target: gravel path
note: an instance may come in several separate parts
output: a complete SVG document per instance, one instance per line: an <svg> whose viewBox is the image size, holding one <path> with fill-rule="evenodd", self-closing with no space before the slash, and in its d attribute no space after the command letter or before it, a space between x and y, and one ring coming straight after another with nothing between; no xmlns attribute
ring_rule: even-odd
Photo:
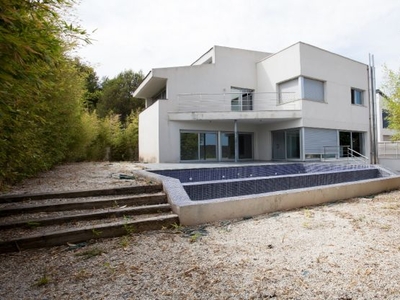
<svg viewBox="0 0 400 300"><path fill-rule="evenodd" d="M246 220L225 221L198 227L185 228L177 226L174 230L166 230L133 235L75 246L68 245L47 249L29 250L18 253L0 255L0 299L229 299L400 299L400 191L390 193L293 211L273 213ZM107 167L103 164L76 164L57 169L75 174L73 168L90 170L94 178L102 178L106 172L116 172L123 167L128 171L135 166L113 164ZM80 188L84 185L78 177L61 180L55 169L50 177L43 175L40 180L40 190L57 189L54 181L46 187L47 178L58 178L57 183L64 187L72 182ZM27 192L32 181L26 181L23 186L14 188L13 192Z"/></svg>

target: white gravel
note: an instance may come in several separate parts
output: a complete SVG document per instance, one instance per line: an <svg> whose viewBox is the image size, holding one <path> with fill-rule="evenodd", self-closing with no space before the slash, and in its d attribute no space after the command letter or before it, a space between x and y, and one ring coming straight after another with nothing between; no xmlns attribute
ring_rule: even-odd
<svg viewBox="0 0 400 300"><path fill-rule="evenodd" d="M138 234L88 244L84 247L72 250L67 245L48 249L29 250L18 253L0 255L0 299L226 299L400 299L400 191L368 198L360 198L347 201L294 211L273 213L246 220L224 221L208 225L204 228L183 228ZM104 164L90 164L92 177L97 178L96 173L104 171ZM56 189L54 181L46 188L46 177L42 177L40 190ZM56 184L68 185L71 181L67 178L64 184L60 178ZM22 190L28 192L30 183L26 181ZM78 163L68 169L80 168ZM51 177L62 178L53 173ZM17 193L18 186L12 190Z"/></svg>

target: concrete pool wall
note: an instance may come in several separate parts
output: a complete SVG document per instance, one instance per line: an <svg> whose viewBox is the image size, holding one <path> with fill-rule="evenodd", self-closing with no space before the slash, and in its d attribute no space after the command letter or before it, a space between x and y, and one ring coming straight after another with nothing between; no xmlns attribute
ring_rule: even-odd
<svg viewBox="0 0 400 300"><path fill-rule="evenodd" d="M344 200L356 197L361 197L380 193L398 189L400 188L400 177L392 175L383 169L375 166L373 167L384 173L387 177L382 177L357 181L319 186L277 191L223 198L193 201L189 197L180 180L175 178L165 176L144 171L139 171L140 175L162 182L169 201L174 212L178 214L182 225L195 225L222 220L254 216L277 211L289 210L303 207Z"/></svg>

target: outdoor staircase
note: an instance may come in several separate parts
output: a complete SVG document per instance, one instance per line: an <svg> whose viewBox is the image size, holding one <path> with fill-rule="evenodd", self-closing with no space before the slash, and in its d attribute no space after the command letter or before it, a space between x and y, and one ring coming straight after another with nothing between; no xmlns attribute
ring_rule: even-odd
<svg viewBox="0 0 400 300"><path fill-rule="evenodd" d="M166 194L162 190L162 184L157 185L151 185L99 190L23 195L8 195L0 196L0 253L19 251L30 248L37 248L61 245L73 245L95 239L115 237L151 230L159 230L180 223L177 215L173 214L167 200Z"/></svg>

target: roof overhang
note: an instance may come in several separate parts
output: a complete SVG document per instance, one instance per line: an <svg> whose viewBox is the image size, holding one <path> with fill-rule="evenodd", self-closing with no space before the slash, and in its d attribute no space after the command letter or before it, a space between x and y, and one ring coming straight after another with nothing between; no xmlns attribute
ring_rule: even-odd
<svg viewBox="0 0 400 300"><path fill-rule="evenodd" d="M153 73L151 70L136 90L132 94L134 98L149 98L153 96L159 92L160 90L166 86L167 78L155 77L154 78Z"/></svg>

